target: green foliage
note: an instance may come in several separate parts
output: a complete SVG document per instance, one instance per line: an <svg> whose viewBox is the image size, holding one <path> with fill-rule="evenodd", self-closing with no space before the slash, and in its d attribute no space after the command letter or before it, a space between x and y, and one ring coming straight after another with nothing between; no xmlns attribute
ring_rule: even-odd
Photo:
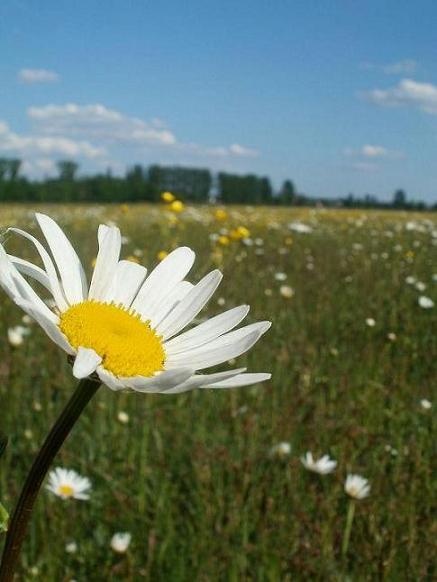
<svg viewBox="0 0 437 582"><path fill-rule="evenodd" d="M89 273L96 250L96 225L114 220L129 239L123 247L124 258L140 249L144 265L152 267L160 250L186 244L196 250L197 260L191 279L196 281L211 268L215 249L208 236L219 229L236 227L244 219L253 239L263 239L263 246L236 243L222 248L224 278L219 294L227 303L219 308L216 295L201 318L244 303L252 305L247 323L270 318L274 325L247 357L239 358L235 366L248 366L251 371L272 371L272 382L233 391L200 391L174 396L115 393L103 387L86 410L55 463L90 477L94 488L89 502L66 502L43 490L24 548L19 580L207 581L382 580L432 580L435 551L432 466L436 415L420 406L421 398L431 399L436 373L435 309L421 309L417 303L419 292L404 279L412 275L427 285L426 293L437 303L432 275L434 252L431 236L436 221L432 214L407 216L403 213L230 207L227 222L214 223L213 208L179 215L178 222L170 225L161 207L140 205L124 213L118 206L57 206L41 209L57 218L70 236ZM14 349L6 341L8 327L21 323L22 312L4 294L0 298L0 406L3 429L12 439L0 467L0 499L11 509L26 472L47 431L68 398L75 383L64 355L35 324L22 346ZM347 472L357 472L371 481L370 498L357 502L347 557L342 558L341 547L349 504L342 488ZM318 456L327 452L339 462L334 474L321 477L305 471L298 458L308 449ZM2 225L29 226L31 207L3 206ZM116 555L108 546L115 531L131 531L133 540L127 555ZM34 251L19 238L9 237L7 251L34 261ZM268 456L271 446L282 441L291 442L292 454L282 460ZM275 273L284 272L295 293L291 299L283 298ZM286 225L299 220L312 225L312 234L291 233ZM422 221L415 232L405 229L406 220ZM75 540L79 551L68 555L64 545ZM130 415L127 425L117 419L121 410ZM377 322L373 328L365 324L370 316Z"/></svg>

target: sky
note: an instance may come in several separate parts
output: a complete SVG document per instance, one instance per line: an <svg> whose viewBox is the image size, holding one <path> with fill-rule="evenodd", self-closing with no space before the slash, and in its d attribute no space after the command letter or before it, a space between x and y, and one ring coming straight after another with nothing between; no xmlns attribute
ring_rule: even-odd
<svg viewBox="0 0 437 582"><path fill-rule="evenodd" d="M397 188L404 188L411 199L437 201L437 2L425 0L415 3L404 0L327 1L193 0L187 2L138 0L44 0L1 0L0 11L0 156L22 158L24 175L39 178L56 174L56 160L75 159L84 173L104 172L109 166L117 175L133 164L175 164L270 176L277 189L285 178L291 178L300 192L315 196L375 195L381 199L390 199Z"/></svg>

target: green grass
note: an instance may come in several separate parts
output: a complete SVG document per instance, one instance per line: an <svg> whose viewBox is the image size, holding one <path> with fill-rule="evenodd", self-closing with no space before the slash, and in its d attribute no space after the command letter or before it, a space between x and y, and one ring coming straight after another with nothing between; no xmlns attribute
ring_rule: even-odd
<svg viewBox="0 0 437 582"><path fill-rule="evenodd" d="M85 411L55 463L76 470L94 482L90 502L65 502L44 491L40 495L24 548L19 579L96 581L119 580L207 581L374 580L431 580L436 529L432 530L432 497L435 493L431 477L433 411L421 408L421 398L433 399L436 374L435 309L422 309L417 302L421 293L437 301L432 230L436 231L435 216L422 214L256 209L234 208L226 222L217 224L210 209L187 209L174 225L159 207L54 207L45 209L63 225L89 269L96 252L96 228L100 221L114 220L130 240L123 246L124 257L142 249L141 263L155 265L157 252L187 243L199 254L190 279L197 280L217 264L224 270L224 281L204 314L213 314L242 303L252 304L248 322L271 318L273 326L248 355L237 360L254 371L272 371L272 382L233 391L201 391L175 396L114 393L103 387ZM7 341L7 328L20 323L22 314L3 293L0 299L0 427L11 439L0 465L0 501L11 510L30 463L49 428L75 385L66 358L35 324L21 347L13 349ZM349 501L342 488L348 471L370 479L371 497L357 502L348 554L340 555ZM253 239L263 238L263 246L246 246L239 241L217 249L208 234L241 224L249 228ZM333 456L339 463L334 474L320 477L303 469L298 457L306 451ZM29 207L2 207L1 226L13 225L36 232ZM131 531L133 540L126 555L115 555L108 544L115 531ZM7 249L35 261L31 247L7 234ZM269 448L281 441L291 442L292 452L286 459L271 458ZM292 233L286 225L296 219L315 226L311 234ZM422 293L404 281L410 274L428 286ZM287 283L296 291L292 299L282 298L278 288ZM79 545L76 554L66 554L65 544L73 540ZM118 411L128 412L128 425L117 421ZM288 274L286 283L274 279L278 271ZM420 229L408 230L405 223L416 220ZM369 316L377 322L373 328L365 324ZM217 306L218 297L227 299L224 307ZM386 338L389 332L397 334L395 342Z"/></svg>

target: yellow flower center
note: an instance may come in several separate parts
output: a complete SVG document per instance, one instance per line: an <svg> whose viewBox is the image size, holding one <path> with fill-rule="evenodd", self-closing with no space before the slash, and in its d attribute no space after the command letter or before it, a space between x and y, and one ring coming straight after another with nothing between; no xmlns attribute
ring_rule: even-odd
<svg viewBox="0 0 437 582"><path fill-rule="evenodd" d="M90 300L72 306L60 315L59 327L75 350L81 347L92 349L102 358L102 364L105 369L120 377L145 376L152 376L155 372L163 370L165 358L165 353L161 339L151 328L148 321L142 321L139 314L122 306L111 303L104 303Z"/></svg>
<svg viewBox="0 0 437 582"><path fill-rule="evenodd" d="M74 493L74 489L69 485L60 485L58 490L59 494L64 496L67 497L71 497Z"/></svg>

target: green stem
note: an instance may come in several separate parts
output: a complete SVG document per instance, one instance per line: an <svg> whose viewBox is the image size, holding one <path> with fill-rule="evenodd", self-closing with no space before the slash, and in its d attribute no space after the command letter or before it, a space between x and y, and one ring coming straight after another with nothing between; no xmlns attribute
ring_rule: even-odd
<svg viewBox="0 0 437 582"><path fill-rule="evenodd" d="M80 381L67 404L51 429L35 459L26 479L17 504L9 525L0 566L0 582L12 582L19 557L21 547L24 539L35 501L43 481L55 457L77 420L88 403L100 387L100 382L87 378Z"/></svg>
<svg viewBox="0 0 437 582"><path fill-rule="evenodd" d="M343 539L342 548L342 553L343 559L347 554L352 526L354 517L355 509L355 504L352 499L349 504L346 522L346 526Z"/></svg>

